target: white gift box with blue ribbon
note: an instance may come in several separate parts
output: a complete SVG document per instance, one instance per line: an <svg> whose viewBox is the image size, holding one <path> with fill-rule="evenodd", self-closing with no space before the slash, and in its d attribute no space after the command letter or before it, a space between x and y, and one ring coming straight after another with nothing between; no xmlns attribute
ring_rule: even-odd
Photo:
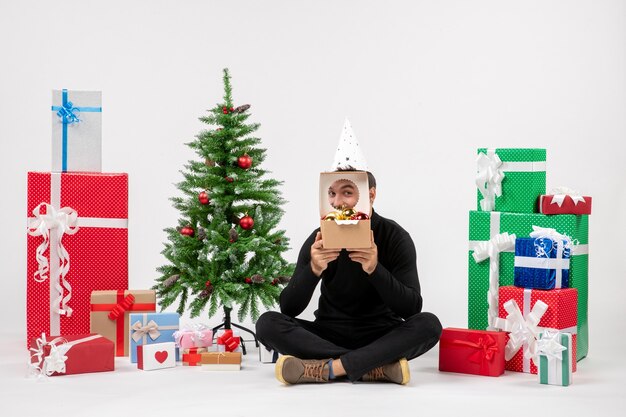
<svg viewBox="0 0 626 417"><path fill-rule="evenodd" d="M179 330L180 315L177 313L164 312L166 313L131 313L129 316L129 350L131 363L137 363L137 346L169 342L175 342L174 333ZM178 361L180 357L180 353L177 347L175 353L176 360Z"/></svg>
<svg viewBox="0 0 626 417"><path fill-rule="evenodd" d="M52 119L52 172L66 172L70 171L93 172L102 172L102 100L100 91L81 91L62 89L64 90L53 90L51 111Z"/></svg>

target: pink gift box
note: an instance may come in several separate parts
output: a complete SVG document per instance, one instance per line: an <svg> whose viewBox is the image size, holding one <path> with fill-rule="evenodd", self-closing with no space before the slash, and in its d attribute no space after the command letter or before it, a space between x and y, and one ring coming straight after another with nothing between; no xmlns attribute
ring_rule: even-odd
<svg viewBox="0 0 626 417"><path fill-rule="evenodd" d="M184 329L174 333L174 337L177 345L183 349L187 349L197 347L208 347L212 346L213 333L211 329L194 330L188 329Z"/></svg>

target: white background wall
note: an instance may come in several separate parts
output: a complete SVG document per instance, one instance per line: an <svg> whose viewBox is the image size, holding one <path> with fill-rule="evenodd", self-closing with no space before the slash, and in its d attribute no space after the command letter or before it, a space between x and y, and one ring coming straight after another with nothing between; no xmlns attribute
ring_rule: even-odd
<svg viewBox="0 0 626 417"><path fill-rule="evenodd" d="M197 118L222 98L221 68L231 68L236 104L251 103L252 120L262 124L259 134L269 152L265 165L283 184L284 197L289 200L282 223L293 243L287 258L294 262L300 244L317 224L317 173L329 168L345 115L349 117L379 183L376 210L407 228L416 243L425 309L438 314L445 326L466 326L468 211L475 207L475 148L480 147L545 147L548 151L548 186L567 185L594 197L590 233L590 319L593 344L609 344L615 334L623 333L626 211L626 170L624 162L626 131L626 7L623 1L262 1L19 1L0 0L0 137L2 153L0 192L2 205L0 249L4 287L0 311L3 332L25 332L26 172L50 169L50 89L59 88L103 90L103 168L109 172L130 173L130 287L150 287L163 260L160 254L165 235L162 229L175 224L178 216L167 199L178 192L173 184L181 179L178 169L196 155L185 146L203 126ZM314 305L304 315L311 318Z"/></svg>

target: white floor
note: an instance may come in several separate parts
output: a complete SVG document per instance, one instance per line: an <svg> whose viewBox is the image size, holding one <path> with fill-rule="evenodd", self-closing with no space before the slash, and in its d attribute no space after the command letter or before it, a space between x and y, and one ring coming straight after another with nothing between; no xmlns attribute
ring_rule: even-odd
<svg viewBox="0 0 626 417"><path fill-rule="evenodd" d="M78 416L192 416L196 415L229 417L246 416L321 416L339 413L370 416L480 415L489 416L623 416L625 407L626 369L623 352L617 346L610 349L595 348L592 356L579 363L579 370L574 375L574 384L567 388L540 385L534 375L509 372L498 378L481 377L469 375L440 373L437 369L438 353L437 348L421 358L411 361L412 380L407 387L393 384L339 383L316 385L283 386L274 379L273 364L260 364L255 348L244 358L241 372L208 372L196 367L178 367L171 369L147 372L137 370L126 358L116 358L116 372L57 377L39 380L27 377L27 354L18 335L0 335L2 342L0 361L0 416L5 417L54 415L67 417Z"/></svg>

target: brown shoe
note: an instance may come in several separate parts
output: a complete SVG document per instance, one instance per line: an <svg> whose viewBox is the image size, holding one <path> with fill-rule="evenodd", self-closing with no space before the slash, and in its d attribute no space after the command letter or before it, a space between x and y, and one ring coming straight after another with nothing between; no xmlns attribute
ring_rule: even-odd
<svg viewBox="0 0 626 417"><path fill-rule="evenodd" d="M370 371L363 376L361 380L368 382L391 382L403 385L407 384L410 379L410 374L408 362L404 357L398 361L375 368Z"/></svg>
<svg viewBox="0 0 626 417"><path fill-rule="evenodd" d="M328 363L330 359L318 360L303 360L290 355L279 356L275 366L275 374L277 379L284 384L311 383L315 383L328 382L329 378L329 370Z"/></svg>

